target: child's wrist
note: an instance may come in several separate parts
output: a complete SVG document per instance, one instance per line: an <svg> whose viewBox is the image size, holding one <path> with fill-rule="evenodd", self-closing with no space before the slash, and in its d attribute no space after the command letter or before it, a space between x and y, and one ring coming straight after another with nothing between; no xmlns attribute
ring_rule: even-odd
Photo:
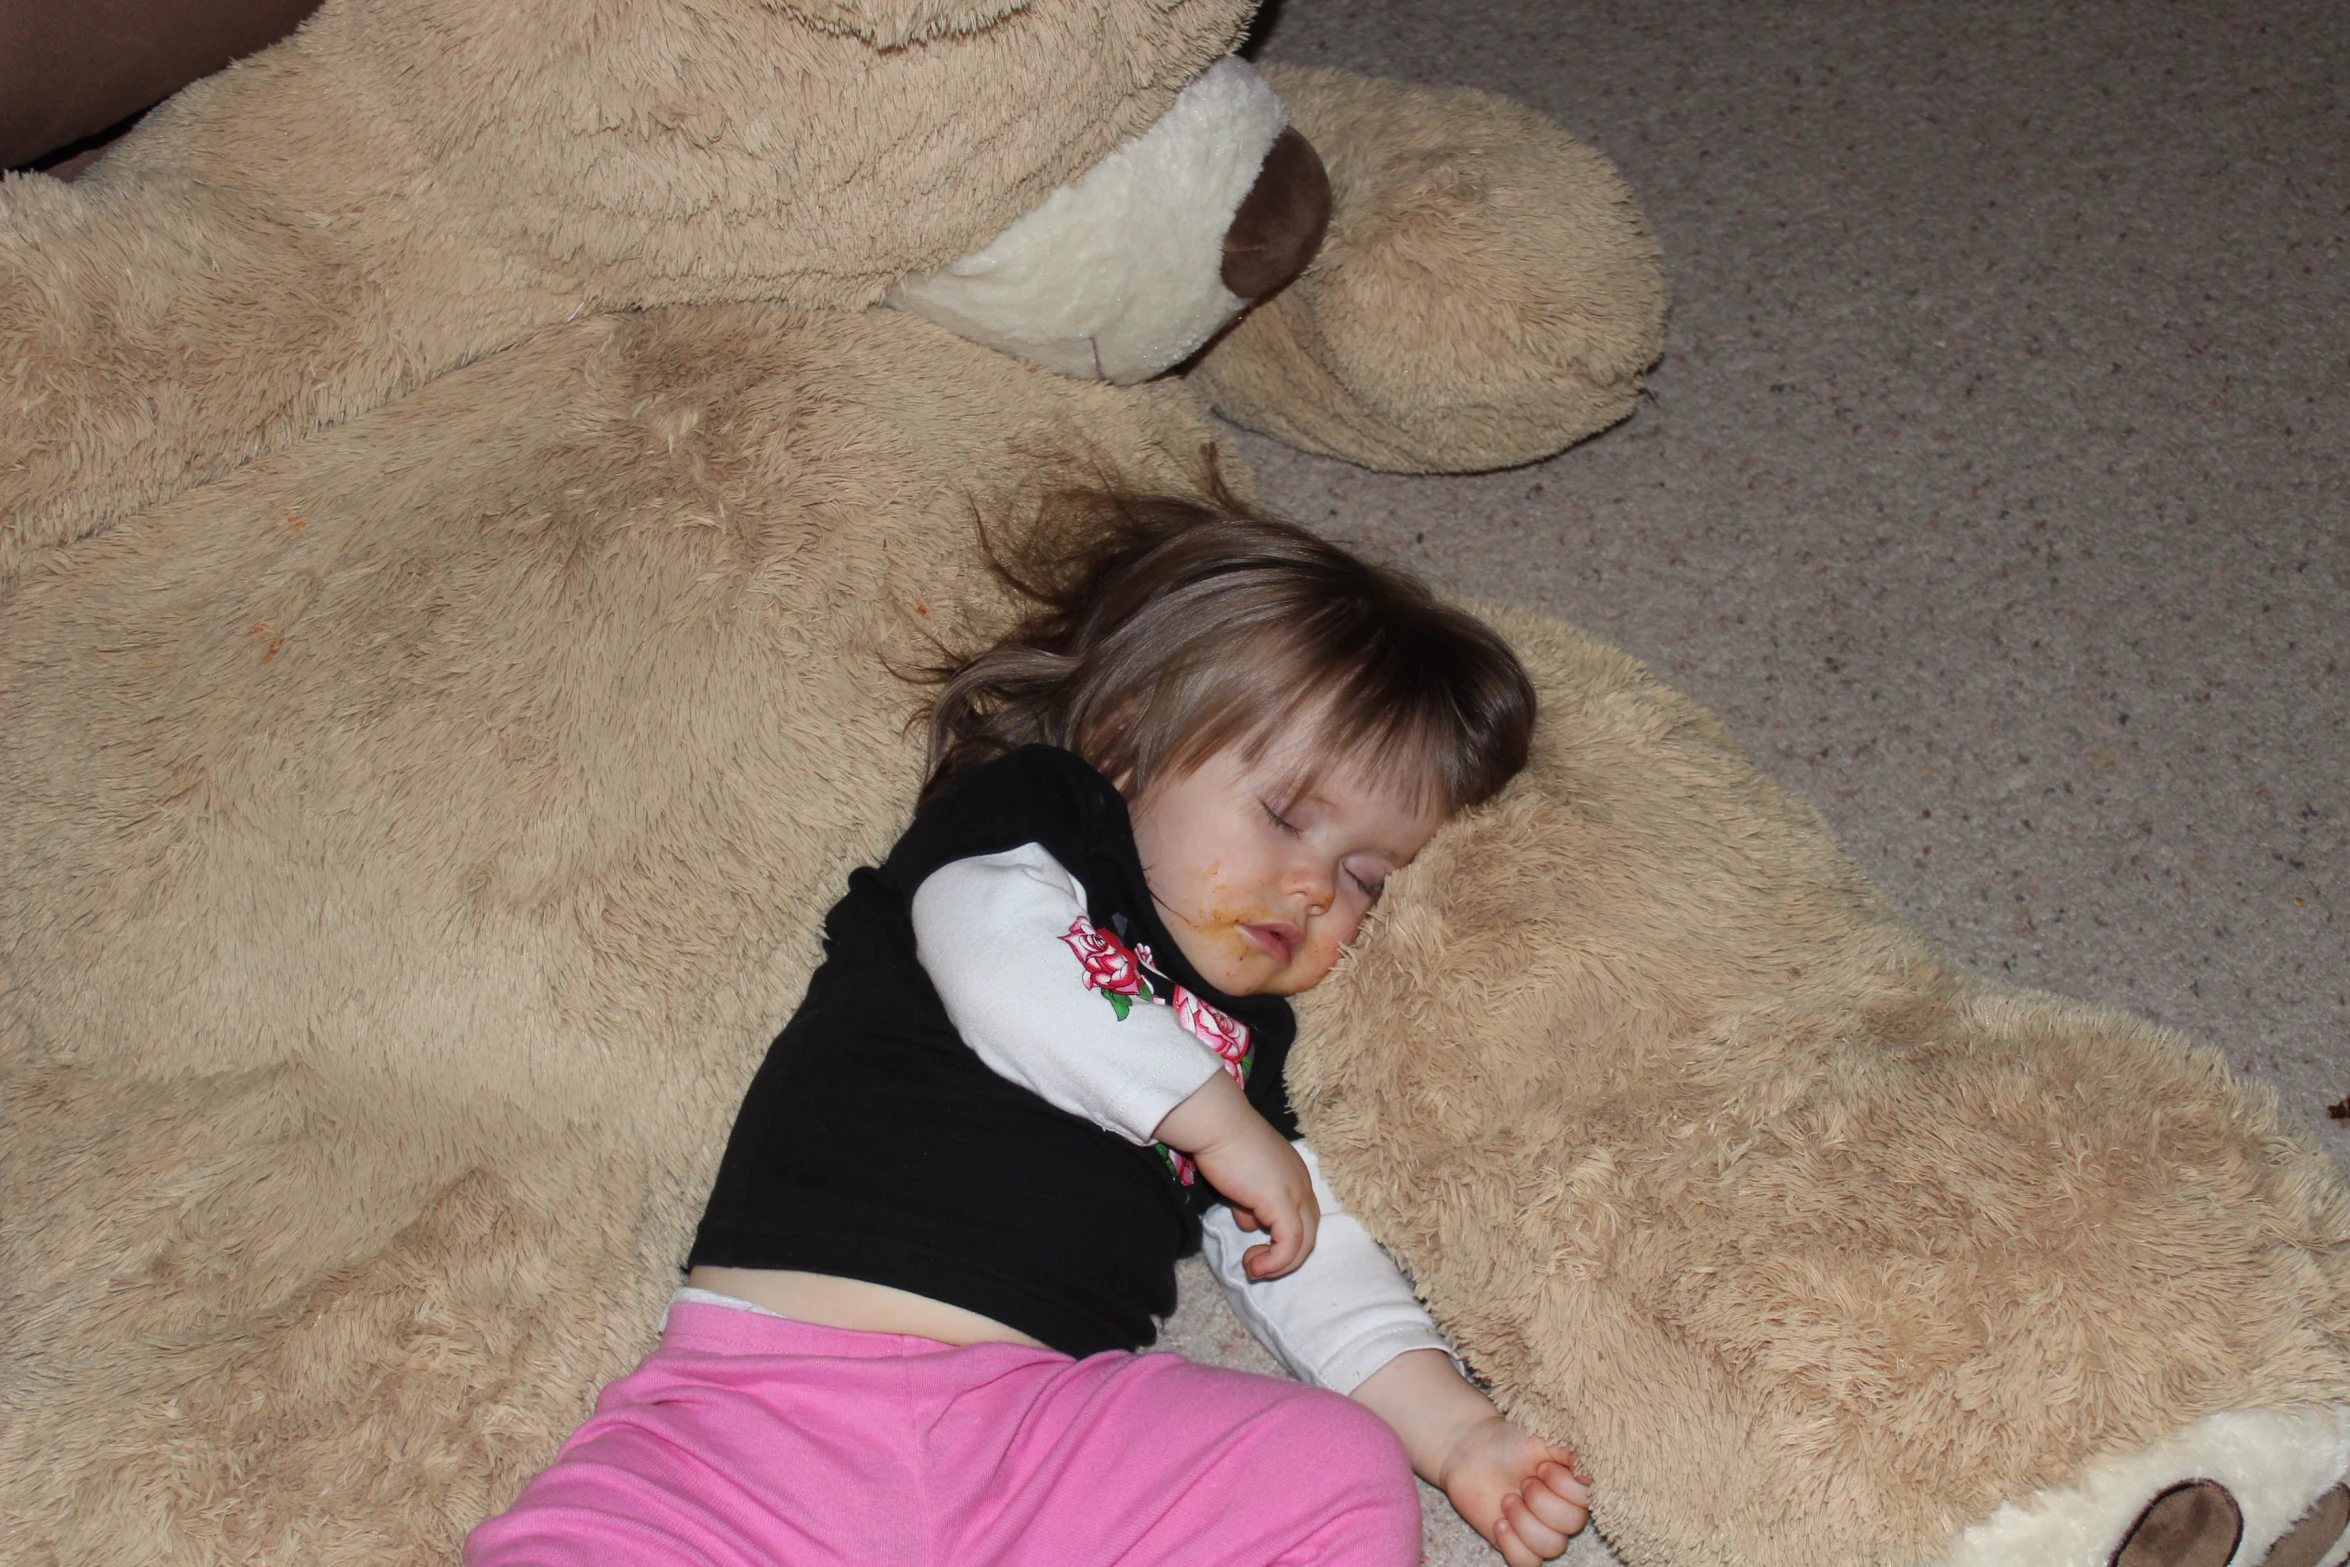
<svg viewBox="0 0 2350 1567"><path fill-rule="evenodd" d="M1219 1067L1201 1086L1166 1113L1152 1134L1155 1140L1178 1152L1197 1157L1244 1133L1251 1119L1260 1119L1239 1085Z"/></svg>
<svg viewBox="0 0 2350 1567"><path fill-rule="evenodd" d="M1483 1450L1479 1439L1486 1434L1488 1427L1507 1422L1489 1406L1482 1412L1466 1409L1451 1413L1448 1423L1439 1430L1434 1440L1437 1450L1434 1474L1427 1476L1430 1483L1450 1494L1456 1484L1471 1477L1462 1471L1464 1463L1474 1458Z"/></svg>
<svg viewBox="0 0 2350 1567"><path fill-rule="evenodd" d="M1461 1459L1471 1448L1470 1436L1487 1421L1502 1418L1489 1399L1461 1375L1451 1357L1440 1349L1424 1348L1400 1353L1358 1387L1354 1396L1380 1413L1397 1432L1418 1476L1448 1493Z"/></svg>

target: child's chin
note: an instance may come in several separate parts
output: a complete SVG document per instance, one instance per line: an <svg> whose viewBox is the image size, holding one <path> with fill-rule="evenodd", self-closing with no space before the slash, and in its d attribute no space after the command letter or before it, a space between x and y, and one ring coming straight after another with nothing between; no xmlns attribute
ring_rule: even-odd
<svg viewBox="0 0 2350 1567"><path fill-rule="evenodd" d="M1250 993L1288 997L1312 988L1327 976L1333 964L1315 965L1292 965L1284 969L1272 979L1258 985L1251 991L1233 991L1227 993L1236 994Z"/></svg>
<svg viewBox="0 0 2350 1567"><path fill-rule="evenodd" d="M1228 996L1285 995L1292 993L1284 984L1282 975L1277 972L1268 975L1264 963L1249 965L1232 965L1222 971L1203 968L1202 975L1210 984Z"/></svg>

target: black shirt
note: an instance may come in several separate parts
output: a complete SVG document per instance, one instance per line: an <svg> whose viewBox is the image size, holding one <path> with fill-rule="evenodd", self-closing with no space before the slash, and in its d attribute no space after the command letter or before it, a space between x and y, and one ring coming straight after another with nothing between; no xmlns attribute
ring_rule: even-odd
<svg viewBox="0 0 2350 1567"><path fill-rule="evenodd" d="M1198 1207L1214 1195L1204 1184L1182 1185L1161 1149L1135 1146L996 1074L960 1039L916 954L911 898L932 871L955 861L1038 843L1086 889L1091 922L1153 952L1154 968L1251 1029L1247 1097L1286 1137L1297 1135L1282 1077L1295 1019L1281 997L1229 997L1202 982L1160 922L1144 882L1124 799L1081 758L1047 746L1026 746L961 775L920 813L881 866L858 869L825 921L825 956L799 1009L773 1043L740 1109L687 1265L809 1271L892 1286L988 1316L1071 1355L1146 1346L1175 1302L1174 1262L1199 1246Z"/></svg>

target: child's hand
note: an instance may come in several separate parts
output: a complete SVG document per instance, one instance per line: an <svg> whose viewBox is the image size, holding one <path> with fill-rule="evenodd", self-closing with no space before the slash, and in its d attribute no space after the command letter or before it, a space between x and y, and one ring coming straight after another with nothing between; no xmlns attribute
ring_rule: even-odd
<svg viewBox="0 0 2350 1567"><path fill-rule="evenodd" d="M1562 1553L1587 1521L1590 1489L1571 1450L1552 1447L1497 1414L1461 1431L1436 1483L1444 1490L1458 1512L1503 1555L1510 1567L1534 1567Z"/></svg>
<svg viewBox="0 0 2350 1567"><path fill-rule="evenodd" d="M1399 1354L1359 1385L1352 1395L1382 1416L1397 1431L1419 1476L1444 1490L1458 1512L1515 1567L1533 1567L1564 1552L1569 1538L1587 1523L1590 1486L1571 1450L1550 1446L1504 1418L1481 1391L1462 1378L1450 1357L1435 1349L1420 1349Z"/></svg>
<svg viewBox="0 0 2350 1567"><path fill-rule="evenodd" d="M1241 1127L1226 1141L1194 1151L1192 1156L1205 1177L1228 1199L1236 1222L1243 1230L1268 1232L1270 1244L1248 1248L1241 1262L1252 1280L1276 1279L1295 1270L1314 1249L1320 1212L1306 1167L1292 1145L1252 1109L1253 1127Z"/></svg>
<svg viewBox="0 0 2350 1567"><path fill-rule="evenodd" d="M1250 1247L1242 1264L1251 1280L1273 1279L1294 1271L1313 1249L1320 1214L1309 1174L1299 1153L1247 1102L1244 1092L1232 1078L1220 1071L1161 1120L1156 1139L1192 1158L1208 1181L1229 1201L1237 1223L1245 1230L1269 1232L1270 1245Z"/></svg>

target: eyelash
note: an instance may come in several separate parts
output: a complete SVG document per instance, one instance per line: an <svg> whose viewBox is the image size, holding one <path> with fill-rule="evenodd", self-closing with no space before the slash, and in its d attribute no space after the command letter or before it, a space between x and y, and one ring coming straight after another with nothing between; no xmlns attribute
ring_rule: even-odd
<svg viewBox="0 0 2350 1567"><path fill-rule="evenodd" d="M1259 800L1260 808L1271 823L1289 836L1302 836L1300 830L1267 802ZM1376 902L1384 891L1384 881L1374 884L1348 868L1344 874L1372 901Z"/></svg>
<svg viewBox="0 0 2350 1567"><path fill-rule="evenodd" d="M1302 836L1300 830L1267 802L1259 800L1260 808L1272 824L1290 836Z"/></svg>

